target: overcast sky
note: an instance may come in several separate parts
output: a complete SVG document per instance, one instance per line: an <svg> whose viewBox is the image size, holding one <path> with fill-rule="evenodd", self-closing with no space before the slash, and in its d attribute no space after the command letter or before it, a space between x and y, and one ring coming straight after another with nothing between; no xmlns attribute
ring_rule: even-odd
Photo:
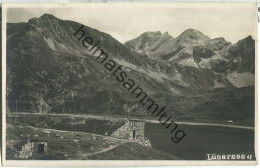
<svg viewBox="0 0 260 168"><path fill-rule="evenodd" d="M66 6L62 7L55 7L51 6L42 8L30 7L9 8L7 12L7 22L26 22L33 17L39 17L45 13L52 14L60 19L77 21L78 22L101 31L108 33L121 42L125 42L134 38L147 31L156 31L167 32L174 37L177 37L180 33L189 28L196 29L209 36L210 38L223 37L228 41L235 43L239 40L248 36L248 35L252 35L254 39L256 36L256 21L257 9L255 5L245 3L243 4L200 4L168 4L162 3L158 5L154 4L132 4L89 4L71 7Z"/></svg>

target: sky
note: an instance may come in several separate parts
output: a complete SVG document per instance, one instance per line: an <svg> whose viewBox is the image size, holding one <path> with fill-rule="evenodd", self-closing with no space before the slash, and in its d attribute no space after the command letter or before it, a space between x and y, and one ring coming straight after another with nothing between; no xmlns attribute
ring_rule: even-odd
<svg viewBox="0 0 260 168"><path fill-rule="evenodd" d="M190 4L172 4L162 3L158 4L152 3L123 3L119 4L115 3L113 4L96 4L64 5L49 5L39 7L35 6L22 6L8 7L7 12L7 22L11 23L22 22L28 22L29 19L35 17L39 17L45 13L52 14L58 18L65 20L72 20L107 33L111 35L119 41L123 43L134 38L147 31L155 31L168 32L171 36L176 37L187 29L192 28L200 31L211 38L223 37L228 41L234 43L250 35L254 38L256 37L256 28L257 8L255 4L244 3L242 4L223 4L219 3L203 4L196 3Z"/></svg>

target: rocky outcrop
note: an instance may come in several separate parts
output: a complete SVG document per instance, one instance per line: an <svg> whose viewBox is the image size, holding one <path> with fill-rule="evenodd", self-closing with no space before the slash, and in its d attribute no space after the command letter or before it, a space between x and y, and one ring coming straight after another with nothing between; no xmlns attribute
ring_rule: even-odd
<svg viewBox="0 0 260 168"><path fill-rule="evenodd" d="M143 140L139 140L139 143L143 146L148 147L152 147L151 143L150 143L149 139L145 139Z"/></svg>
<svg viewBox="0 0 260 168"><path fill-rule="evenodd" d="M34 150L34 143L29 141L23 146L22 147L22 148L19 154L20 155L15 156L18 158L23 159L27 159L33 156Z"/></svg>
<svg viewBox="0 0 260 168"><path fill-rule="evenodd" d="M112 132L110 136L115 138L124 139L129 139L130 137L130 130L129 123L127 122L119 128L113 132Z"/></svg>

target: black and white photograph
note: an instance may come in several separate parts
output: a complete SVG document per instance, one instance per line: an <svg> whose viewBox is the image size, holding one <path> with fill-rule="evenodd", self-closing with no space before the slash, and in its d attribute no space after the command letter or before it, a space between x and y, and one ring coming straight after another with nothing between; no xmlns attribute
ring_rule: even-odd
<svg viewBox="0 0 260 168"><path fill-rule="evenodd" d="M256 73L257 61L257 3L129 3L31 4L6 3L2 7L2 101L3 120L2 159L4 165L35 164L42 165L49 164L66 165L121 165L128 164L133 166L152 165L241 164L252 165L257 164L257 139L256 135L257 125Z"/></svg>

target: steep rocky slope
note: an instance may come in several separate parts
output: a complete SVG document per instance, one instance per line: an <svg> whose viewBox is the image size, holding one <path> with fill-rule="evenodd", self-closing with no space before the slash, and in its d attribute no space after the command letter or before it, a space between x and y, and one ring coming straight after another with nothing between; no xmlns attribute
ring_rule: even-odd
<svg viewBox="0 0 260 168"><path fill-rule="evenodd" d="M240 116L237 120L252 120L253 110L247 111L253 107L254 93L253 85L254 79L250 82L245 76L251 79L254 78L254 41L251 37L244 39L233 45L222 38L211 39L197 30L188 29L175 39L166 33L152 32L145 33L136 39L129 41L124 45L108 34L86 26L84 30L91 36L94 41L100 41L100 47L104 49L113 60L122 65L131 78L159 104L167 105L167 111L179 118L191 118L195 116L214 119L218 118L216 104L220 109L224 109L231 115ZM72 34L81 27L80 23L59 19L51 15L46 14L38 18L32 18L26 23L7 24L7 90L8 110L21 112L72 113L122 115L126 114L125 104L133 106L132 115L149 115L144 109L137 106L138 102L103 66L81 44ZM237 103L245 108L237 109ZM222 96L229 100L224 102ZM217 104L208 103L214 100ZM205 105L208 112L204 111Z"/></svg>
<svg viewBox="0 0 260 168"><path fill-rule="evenodd" d="M210 39L209 37L198 31L193 29L188 29L182 33L175 39L171 37L166 43L158 43L159 35L161 38L162 34L159 32L149 32L149 34L154 34L153 36L155 40L151 41L143 37L148 33L144 33L135 39L129 41L129 42L124 43L131 49L147 55L152 58L155 57L163 61L170 62L181 65L185 67L193 67L196 69L206 69L217 74L221 75L225 78L236 87L253 86L254 84L255 50L255 41L249 36L239 41L235 44L232 44L221 37L221 38ZM149 41L148 49L144 51L139 44L147 44L147 41Z"/></svg>

